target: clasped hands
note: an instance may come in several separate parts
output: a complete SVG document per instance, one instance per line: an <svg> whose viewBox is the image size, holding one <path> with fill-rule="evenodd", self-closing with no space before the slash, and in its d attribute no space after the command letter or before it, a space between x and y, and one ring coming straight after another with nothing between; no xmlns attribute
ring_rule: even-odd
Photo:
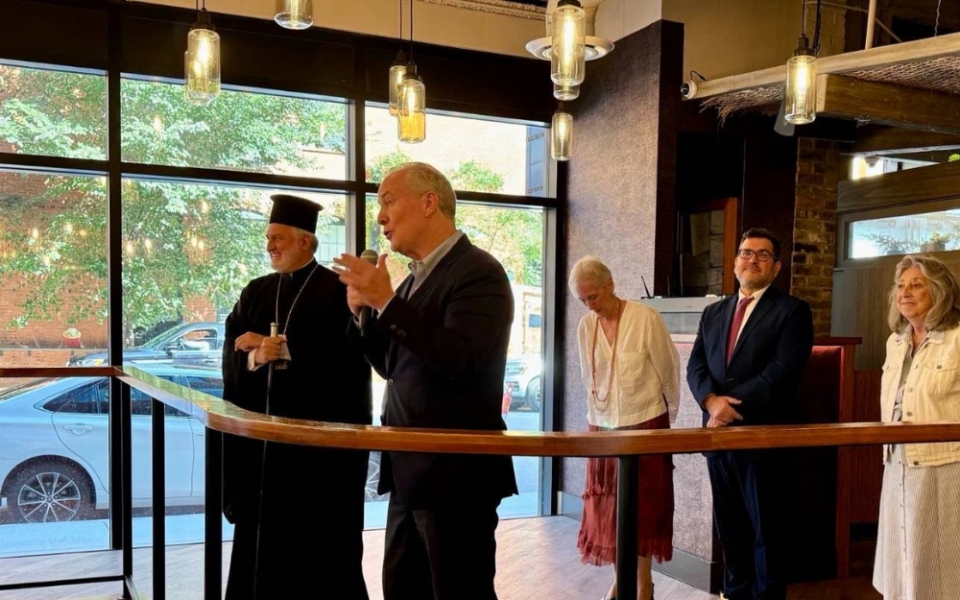
<svg viewBox="0 0 960 600"><path fill-rule="evenodd" d="M255 363L259 365L274 361L281 357L283 346L286 342L286 335L281 335L272 337L259 334L252 332L246 332L237 338L235 342L235 350L249 352L255 352L254 357Z"/></svg>
<svg viewBox="0 0 960 600"><path fill-rule="evenodd" d="M360 258L348 254L344 254L333 260L337 265L333 268L339 275L340 281L347 286L347 299L351 312L358 317L361 308L365 306L371 307L377 310L382 310L395 295L386 263L387 254L379 255L376 266Z"/></svg>
<svg viewBox="0 0 960 600"><path fill-rule="evenodd" d="M743 417L733 407L743 404L741 400L728 396L710 395L704 401L704 406L707 410L710 416L707 425L708 428L715 428L727 426L735 420L742 421Z"/></svg>

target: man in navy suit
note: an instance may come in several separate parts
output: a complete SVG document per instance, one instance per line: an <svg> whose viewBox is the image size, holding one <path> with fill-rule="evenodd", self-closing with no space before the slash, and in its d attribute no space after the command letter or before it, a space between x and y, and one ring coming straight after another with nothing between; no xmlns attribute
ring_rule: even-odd
<svg viewBox="0 0 960 600"><path fill-rule="evenodd" d="M704 412L704 426L713 427L783 424L795 422L799 414L799 381L812 351L813 337L812 313L807 303L770 286L782 268L780 242L769 230L754 228L744 233L733 270L740 284L740 292L708 307L703 313L688 365L687 378L691 391ZM715 525L722 545L725 565L724 597L730 600L785 600L785 545L790 543L785 527L784 469L789 465L781 451L720 451L706 455L713 494Z"/></svg>
<svg viewBox="0 0 960 600"><path fill-rule="evenodd" d="M393 250L411 258L411 273L394 292L382 254L376 266L347 255L337 260L351 310L356 314L366 305L377 311L364 336L355 325L349 335L360 345L372 366L387 382L382 422L386 426L451 429L506 430L501 411L503 378L513 312L513 295L503 267L489 254L474 246L455 226L456 197L449 181L437 169L422 163L407 163L390 172L380 185L378 221ZM390 492L383 572L384 600L497 600L494 590L497 508L502 498L518 493L510 456L465 455L383 452L379 493Z"/></svg>

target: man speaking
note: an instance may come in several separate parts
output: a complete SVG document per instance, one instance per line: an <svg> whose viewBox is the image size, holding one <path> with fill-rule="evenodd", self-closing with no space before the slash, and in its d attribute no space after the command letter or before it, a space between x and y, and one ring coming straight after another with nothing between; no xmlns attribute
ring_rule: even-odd
<svg viewBox="0 0 960 600"><path fill-rule="evenodd" d="M448 180L431 165L409 162L391 171L380 185L378 221L393 250L411 258L411 273L395 292L382 255L375 265L347 254L336 260L342 281L347 284L350 309L358 316L364 306L375 309L364 332L352 325L351 336L363 349L370 363L387 382L382 421L386 426L454 429L505 430L501 414L502 385L513 310L512 291L502 266L489 254L473 246L455 226L456 197ZM497 508L502 498L517 493L510 456L463 455L383 452L380 493L392 492L388 511L383 577L384 600L496 600L494 588Z"/></svg>

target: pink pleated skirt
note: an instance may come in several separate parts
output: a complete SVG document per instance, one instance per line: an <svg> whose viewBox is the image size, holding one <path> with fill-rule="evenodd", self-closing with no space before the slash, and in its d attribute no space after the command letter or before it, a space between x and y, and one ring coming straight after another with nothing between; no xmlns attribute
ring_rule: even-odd
<svg viewBox="0 0 960 600"><path fill-rule="evenodd" d="M584 508L578 542L582 563L599 566L616 563L617 497L617 474L618 462L616 458L588 458L585 489L582 496ZM670 561L672 557L674 498L672 455L658 455L639 457L638 554L643 557L652 556L659 562ZM665 414L639 424L620 428L616 430L669 429L669 416ZM611 430L591 425L590 432Z"/></svg>

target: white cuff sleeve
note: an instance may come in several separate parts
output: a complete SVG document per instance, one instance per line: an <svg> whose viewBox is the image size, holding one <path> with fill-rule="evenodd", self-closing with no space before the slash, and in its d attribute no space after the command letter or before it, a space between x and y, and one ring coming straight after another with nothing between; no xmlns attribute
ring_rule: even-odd
<svg viewBox="0 0 960 600"><path fill-rule="evenodd" d="M264 365L257 365L255 359L255 354L256 350L255 350L248 353L247 365L248 371L256 371Z"/></svg>

